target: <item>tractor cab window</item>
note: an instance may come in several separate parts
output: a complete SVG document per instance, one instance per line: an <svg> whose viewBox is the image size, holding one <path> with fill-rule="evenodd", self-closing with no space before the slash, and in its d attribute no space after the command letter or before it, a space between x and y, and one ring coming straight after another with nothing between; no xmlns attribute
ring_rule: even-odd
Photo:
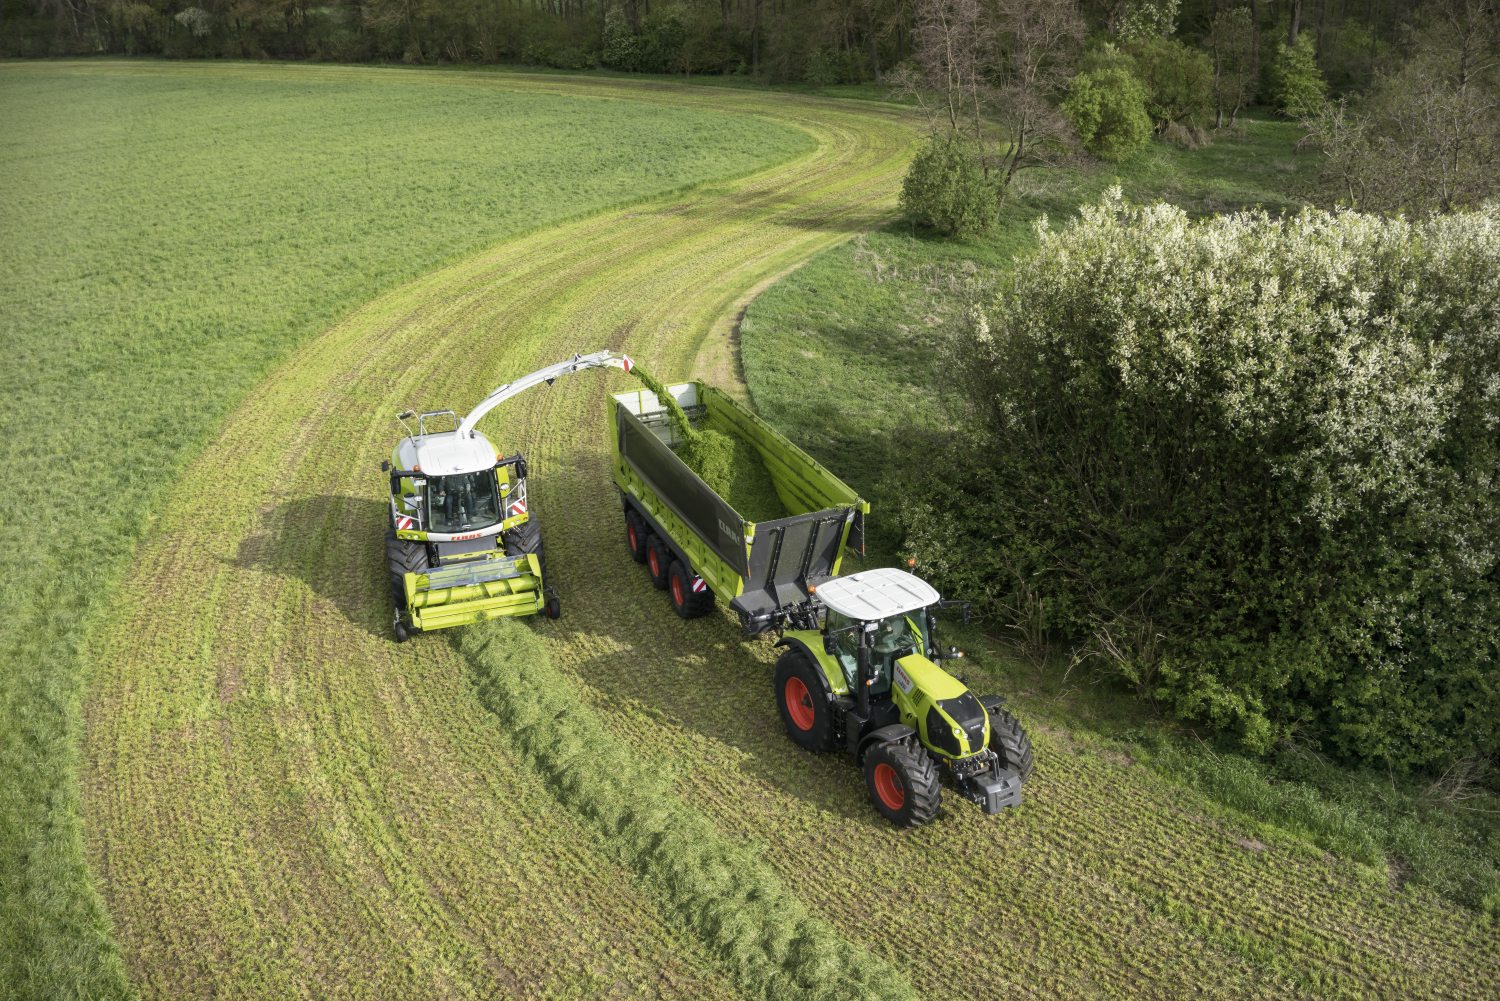
<svg viewBox="0 0 1500 1001"><path fill-rule="evenodd" d="M438 533L456 533L476 530L488 527L500 520L500 507L494 471L487 469L465 474L427 477L426 494L429 508L428 517L429 530Z"/></svg>
<svg viewBox="0 0 1500 1001"><path fill-rule="evenodd" d="M872 653L876 679L874 689L879 690L888 688L895 662L921 650L922 637L914 629L906 616L895 616L880 621L875 632Z"/></svg>

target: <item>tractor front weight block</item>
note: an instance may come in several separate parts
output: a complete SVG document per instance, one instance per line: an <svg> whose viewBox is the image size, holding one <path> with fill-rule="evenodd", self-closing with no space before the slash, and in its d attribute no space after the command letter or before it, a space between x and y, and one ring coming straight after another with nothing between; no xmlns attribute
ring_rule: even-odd
<svg viewBox="0 0 1500 1001"><path fill-rule="evenodd" d="M960 791L968 798L982 807L984 814L993 815L1008 807L1020 806L1022 781L1018 773L1008 769L991 769L959 781Z"/></svg>

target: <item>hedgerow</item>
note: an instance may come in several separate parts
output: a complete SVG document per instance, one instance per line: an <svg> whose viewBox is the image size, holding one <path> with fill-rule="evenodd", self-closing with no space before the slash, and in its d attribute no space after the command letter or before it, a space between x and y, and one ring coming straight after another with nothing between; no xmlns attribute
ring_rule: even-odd
<svg viewBox="0 0 1500 1001"><path fill-rule="evenodd" d="M975 313L955 354L972 420L938 469L944 482L905 492L900 517L914 554L951 589L982 597L989 611L1037 635L1069 639L1180 715L1233 733L1254 750L1293 736L1349 758L1398 769L1431 767L1500 750L1500 494L1500 208L1422 221L1311 212L1284 221L1253 212L1194 222L1176 207L1130 207L1116 191L1062 230L1041 229L1039 250L1009 274L994 301Z"/></svg>

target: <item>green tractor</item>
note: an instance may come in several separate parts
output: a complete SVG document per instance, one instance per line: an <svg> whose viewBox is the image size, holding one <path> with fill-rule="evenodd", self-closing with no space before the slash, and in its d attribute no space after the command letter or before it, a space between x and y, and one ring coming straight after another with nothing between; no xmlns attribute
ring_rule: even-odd
<svg viewBox="0 0 1500 1001"><path fill-rule="evenodd" d="M774 670L774 692L790 739L809 751L845 750L861 763L875 809L898 826L916 826L929 821L939 812L942 776L988 815L1019 804L1021 787L1031 772L1034 757L1027 734L999 696L977 697L938 663L962 656L954 647L943 653L937 644L935 609L957 605L967 621L967 604L942 601L934 589L914 575L892 568L879 568L833 579L815 588L815 604L795 610L777 645L786 648Z"/></svg>
<svg viewBox="0 0 1500 1001"><path fill-rule="evenodd" d="M399 414L398 419L406 433L382 468L389 478L390 522L387 532L387 560L394 611L393 631L399 643L414 633L462 625L496 617L541 614L557 619L561 602L546 578L542 541L536 515L528 508L526 459L520 454L504 456L474 425L494 407L525 390L589 368L618 367L630 371L633 362L625 356L603 351L574 357L497 388L462 420L452 411ZM416 417L416 430L406 422Z"/></svg>

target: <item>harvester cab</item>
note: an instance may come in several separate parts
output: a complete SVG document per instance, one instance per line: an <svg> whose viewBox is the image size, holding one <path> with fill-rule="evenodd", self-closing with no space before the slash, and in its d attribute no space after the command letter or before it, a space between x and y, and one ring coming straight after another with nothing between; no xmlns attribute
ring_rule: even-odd
<svg viewBox="0 0 1500 1001"><path fill-rule="evenodd" d="M405 434L381 469L388 476L390 497L387 553L396 640L403 641L413 633L467 624L491 618L542 613L553 619L560 615L560 601L546 574L539 524L527 501L527 461L519 452L507 456L474 427L494 407L525 390L589 368L616 367L629 371L633 362L624 355L603 351L574 357L498 387L464 418L452 410L399 414L397 418Z"/></svg>
<svg viewBox="0 0 1500 1001"><path fill-rule="evenodd" d="M990 814L1019 803L1021 786L1032 767L1032 752L1027 734L998 696L977 697L938 664L962 655L938 647L936 610L963 604L943 601L931 586L908 572L884 567L833 579L816 588L814 597L823 610L820 629L786 629L777 645L789 648L777 662L774 691L790 738L810 751L844 749L862 764L872 802L880 813L901 826L914 826L930 820L940 807L941 779L945 774L962 794Z"/></svg>

